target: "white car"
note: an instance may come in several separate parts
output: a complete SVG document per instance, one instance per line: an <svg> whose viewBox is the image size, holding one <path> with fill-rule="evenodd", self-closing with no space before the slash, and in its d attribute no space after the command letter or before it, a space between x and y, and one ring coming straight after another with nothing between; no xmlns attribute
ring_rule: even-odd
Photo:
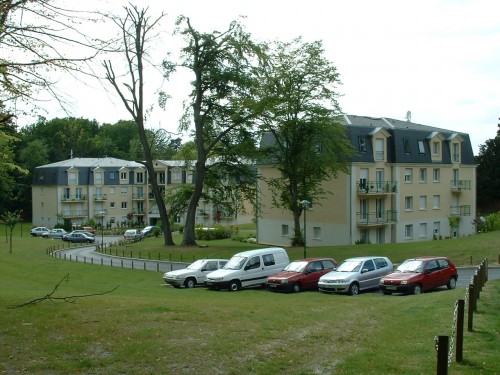
<svg viewBox="0 0 500 375"><path fill-rule="evenodd" d="M51 231L48 228L44 227L36 227L32 229L31 230L31 236L36 237L43 237L43 235Z"/></svg>
<svg viewBox="0 0 500 375"><path fill-rule="evenodd" d="M203 285L206 279L206 275L211 272L220 269L224 267L228 260L224 259L200 259L189 265L188 267L184 269L167 272L163 275L163 278L167 284L174 286L176 288L183 286L187 288L192 288L198 285Z"/></svg>
<svg viewBox="0 0 500 375"><path fill-rule="evenodd" d="M124 234L124 239L130 241L136 242L142 240L144 236L143 235L142 230L138 229L128 229L130 230L126 230Z"/></svg>
<svg viewBox="0 0 500 375"><path fill-rule="evenodd" d="M61 228L56 228L42 234L42 237L47 238L55 238L62 239L65 234L67 234L67 231Z"/></svg>
<svg viewBox="0 0 500 375"><path fill-rule="evenodd" d="M393 264L387 257L371 256L369 257L362 257L350 258L341 263L335 270L324 275L318 280L318 289L323 292L347 293L351 295L357 295L360 291L369 289L378 288L380 279L393 271Z"/></svg>

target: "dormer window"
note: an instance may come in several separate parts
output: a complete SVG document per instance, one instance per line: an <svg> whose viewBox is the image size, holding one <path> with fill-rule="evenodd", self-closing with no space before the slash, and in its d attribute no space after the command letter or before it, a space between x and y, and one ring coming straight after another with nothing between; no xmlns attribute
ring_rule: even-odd
<svg viewBox="0 0 500 375"><path fill-rule="evenodd" d="M360 152L365 152L367 151L366 144L366 138L363 136L359 136L358 139L358 147Z"/></svg>
<svg viewBox="0 0 500 375"><path fill-rule="evenodd" d="M453 143L452 146L452 158L453 162L459 162L460 160L460 153L459 144L457 143Z"/></svg>
<svg viewBox="0 0 500 375"><path fill-rule="evenodd" d="M433 155L440 155L440 142L435 141L434 143L433 141Z"/></svg>
<svg viewBox="0 0 500 375"><path fill-rule="evenodd" d="M418 146L420 155L421 154L425 154L425 150L424 141L422 140L418 140Z"/></svg>
<svg viewBox="0 0 500 375"><path fill-rule="evenodd" d="M403 142L404 152L406 154L411 154L411 147L410 140L406 138L403 138Z"/></svg>

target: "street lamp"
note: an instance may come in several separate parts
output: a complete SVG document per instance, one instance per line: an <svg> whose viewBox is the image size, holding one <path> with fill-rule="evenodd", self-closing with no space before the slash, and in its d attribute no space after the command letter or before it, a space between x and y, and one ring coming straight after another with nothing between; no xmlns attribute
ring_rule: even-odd
<svg viewBox="0 0 500 375"><path fill-rule="evenodd" d="M303 208L304 212L304 259L307 258L307 252L306 233L306 212L309 206L310 206L310 202L306 200L304 200L300 202Z"/></svg>
<svg viewBox="0 0 500 375"><path fill-rule="evenodd" d="M102 211L98 214L101 216L101 252L103 248L103 242L104 226L104 219L105 213L106 212Z"/></svg>

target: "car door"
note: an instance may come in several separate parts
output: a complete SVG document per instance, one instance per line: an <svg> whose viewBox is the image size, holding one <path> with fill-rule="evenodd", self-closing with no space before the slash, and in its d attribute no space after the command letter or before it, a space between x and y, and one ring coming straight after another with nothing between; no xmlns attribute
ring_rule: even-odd
<svg viewBox="0 0 500 375"><path fill-rule="evenodd" d="M302 279L302 283L303 289L316 289L319 278L324 274L323 270L323 266L321 261L314 261L307 266Z"/></svg>
<svg viewBox="0 0 500 375"><path fill-rule="evenodd" d="M433 259L428 261L425 267L425 274L422 282L422 286L424 290L431 289L435 288L439 286L440 275L439 268L437 261Z"/></svg>
<svg viewBox="0 0 500 375"><path fill-rule="evenodd" d="M360 289L366 289L373 288L378 286L378 279L376 275L374 261L371 259L365 260L360 270L359 281Z"/></svg>

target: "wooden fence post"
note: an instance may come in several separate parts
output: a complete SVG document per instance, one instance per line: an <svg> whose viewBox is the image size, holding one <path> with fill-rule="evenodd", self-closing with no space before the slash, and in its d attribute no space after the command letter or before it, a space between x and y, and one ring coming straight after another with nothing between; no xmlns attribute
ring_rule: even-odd
<svg viewBox="0 0 500 375"><path fill-rule="evenodd" d="M437 375L447 375L448 367L448 356L449 336L438 336L436 341L437 349Z"/></svg>
<svg viewBox="0 0 500 375"><path fill-rule="evenodd" d="M456 361L461 362L463 358L463 337L465 306L465 300L457 300L457 312L456 337L455 343L456 347Z"/></svg>
<svg viewBox="0 0 500 375"><path fill-rule="evenodd" d="M474 303L474 286L473 284L469 284L468 291L469 291L468 296L468 332L473 332L473 323Z"/></svg>

